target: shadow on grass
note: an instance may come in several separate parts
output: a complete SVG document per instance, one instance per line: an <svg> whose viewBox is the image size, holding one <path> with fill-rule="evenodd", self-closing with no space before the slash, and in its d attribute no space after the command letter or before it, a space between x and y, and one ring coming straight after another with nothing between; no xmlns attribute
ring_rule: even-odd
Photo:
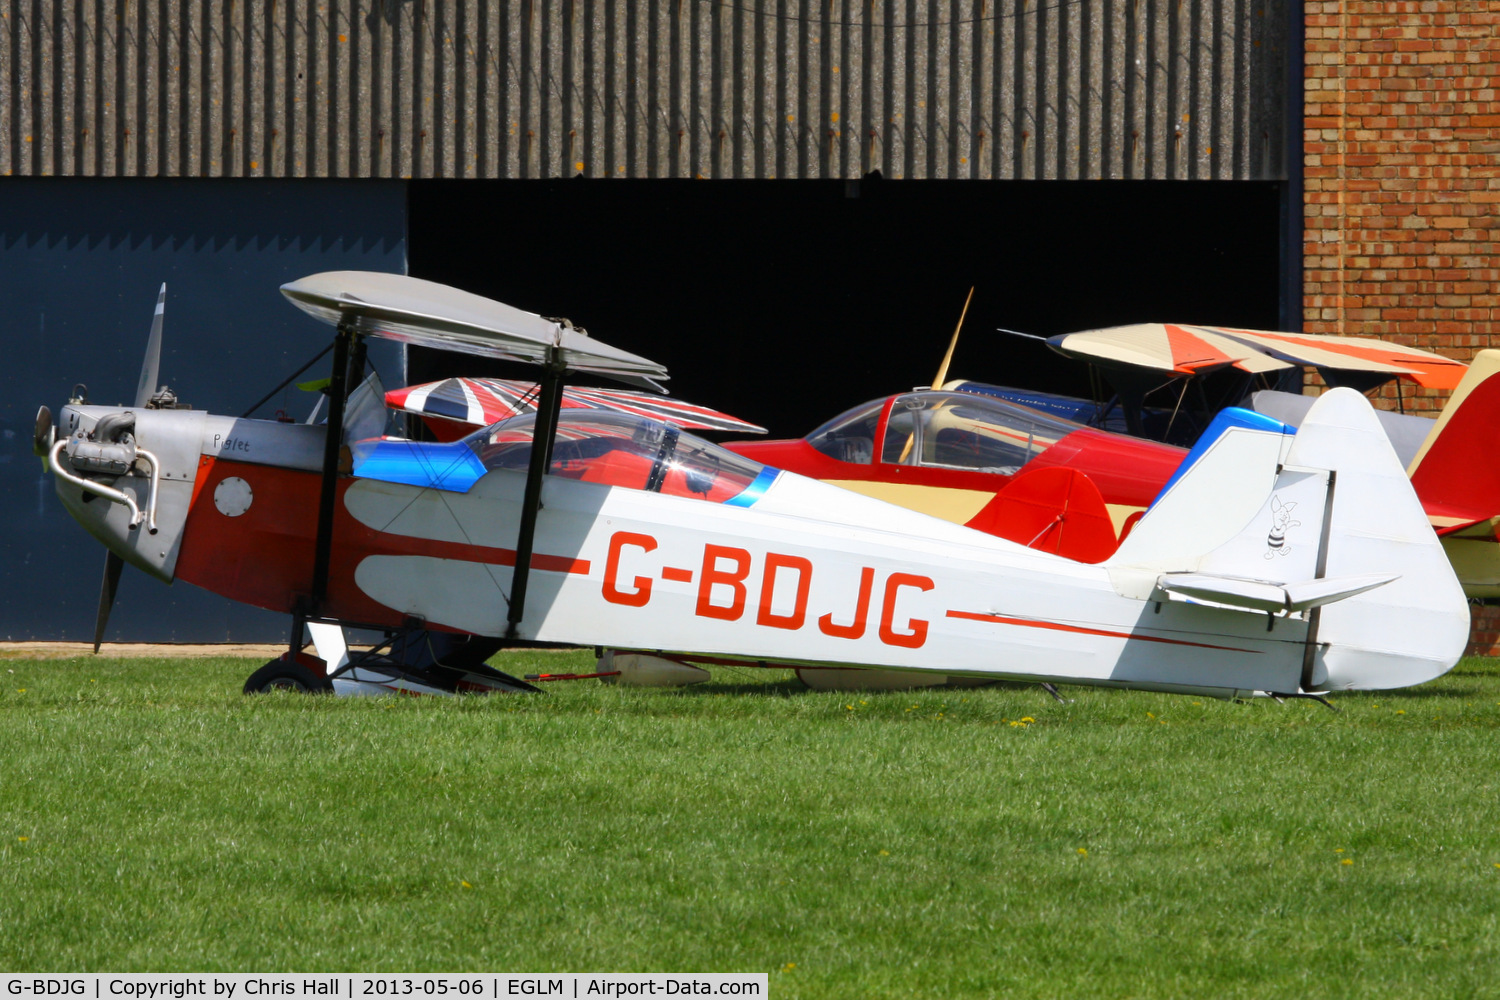
<svg viewBox="0 0 1500 1000"><path fill-rule="evenodd" d="M1331 697L1337 699L1357 699L1361 701L1378 699L1401 700L1472 700L1487 697L1478 686L1460 685L1445 685L1436 687L1421 687L1406 689L1394 689L1381 691L1335 692Z"/></svg>
<svg viewBox="0 0 1500 1000"><path fill-rule="evenodd" d="M799 680L789 679L769 682L708 683L692 685L676 689L675 694L686 697L703 697L715 695L726 695L767 696L787 698L815 693Z"/></svg>
<svg viewBox="0 0 1500 1000"><path fill-rule="evenodd" d="M1036 682L1018 681L997 681L977 687L959 688L946 688L941 686L917 687L906 689L875 688L871 689L854 689L824 692L810 688L800 680L792 678L784 680L758 683L754 682L698 684L679 689L684 694L699 696L723 694L730 695L768 695L780 697L825 694L897 695L901 696L921 694L940 695L961 691L999 690L1016 692L1029 690L1041 693L1042 689Z"/></svg>

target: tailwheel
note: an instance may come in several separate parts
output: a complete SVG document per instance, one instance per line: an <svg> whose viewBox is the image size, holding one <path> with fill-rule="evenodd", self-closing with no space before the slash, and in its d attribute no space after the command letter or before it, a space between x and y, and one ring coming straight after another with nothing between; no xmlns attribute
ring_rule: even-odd
<svg viewBox="0 0 1500 1000"><path fill-rule="evenodd" d="M277 690L287 690L305 693L333 693L332 681L325 675L320 675L301 663L283 658L278 658L269 662L250 675L243 688L245 694L266 693Z"/></svg>

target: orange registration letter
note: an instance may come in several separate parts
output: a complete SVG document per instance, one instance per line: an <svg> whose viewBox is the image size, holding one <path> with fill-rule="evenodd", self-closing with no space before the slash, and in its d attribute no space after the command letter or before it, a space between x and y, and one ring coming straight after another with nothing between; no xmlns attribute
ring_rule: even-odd
<svg viewBox="0 0 1500 1000"><path fill-rule="evenodd" d="M892 573L886 584L879 633L881 640L888 645L919 649L925 642L929 621L913 619L907 622L908 632L896 632L893 627L895 605L899 590L903 587L914 588L925 592L934 589L935 584L930 578L904 573Z"/></svg>
<svg viewBox="0 0 1500 1000"><path fill-rule="evenodd" d="M749 552L740 548L707 544L705 548L698 593L696 612L697 616L736 622L743 614L747 597L747 590L744 582L750 572L751 560ZM712 591L716 584L730 587L733 596L729 605L720 605L712 603ZM717 564L722 559L733 561L735 569L730 570L720 570Z"/></svg>
<svg viewBox="0 0 1500 1000"><path fill-rule="evenodd" d="M866 628L875 570L870 567L862 568L856 606L852 623L848 625L834 625L832 612L818 618L819 629L825 634L834 637L856 640L862 636Z"/></svg>
<svg viewBox="0 0 1500 1000"><path fill-rule="evenodd" d="M625 545L636 546L646 552L656 549L658 544L654 538L648 535L629 532L617 532L611 537L603 582L603 596L609 602L627 606L640 607L648 604L652 589L652 581L650 577L636 576L633 581L634 591L623 591L618 588L617 581L621 551Z"/></svg>
<svg viewBox="0 0 1500 1000"><path fill-rule="evenodd" d="M768 553L766 561L760 596L757 624L792 630L800 629L804 623L813 565L807 558L775 553ZM772 602L778 568L794 570L798 577L796 596L792 612L787 615L778 615L772 612Z"/></svg>

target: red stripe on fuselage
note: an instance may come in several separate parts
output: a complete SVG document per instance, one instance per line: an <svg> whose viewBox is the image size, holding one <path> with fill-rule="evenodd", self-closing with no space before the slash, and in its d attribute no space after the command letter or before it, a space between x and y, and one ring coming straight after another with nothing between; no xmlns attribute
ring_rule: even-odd
<svg viewBox="0 0 1500 1000"><path fill-rule="evenodd" d="M402 554L461 560L512 567L516 564L516 550L426 539L412 536L387 535L383 537L392 539L389 554ZM535 569L569 574L586 575L590 572L590 561L533 552L530 565Z"/></svg>
<svg viewBox="0 0 1500 1000"><path fill-rule="evenodd" d="M1148 635L1070 625L1062 623L1007 617L993 614L948 610L945 615L950 618L963 619L1084 634L1189 646L1211 649L1255 653L1259 651Z"/></svg>
<svg viewBox="0 0 1500 1000"><path fill-rule="evenodd" d="M321 476L317 473L220 459L202 462L186 522L176 572L177 578L232 599L279 612L289 612L310 587ZM514 567L516 550L426 539L378 531L358 522L344 507L343 496L355 479L339 478L327 598L322 614L377 625L400 626L403 615L366 597L354 581L355 570L364 559L374 555L423 556ZM248 509L236 518L219 513L213 499L218 485L231 476L246 480L254 497ZM531 565L537 570L587 575L589 561L534 552Z"/></svg>

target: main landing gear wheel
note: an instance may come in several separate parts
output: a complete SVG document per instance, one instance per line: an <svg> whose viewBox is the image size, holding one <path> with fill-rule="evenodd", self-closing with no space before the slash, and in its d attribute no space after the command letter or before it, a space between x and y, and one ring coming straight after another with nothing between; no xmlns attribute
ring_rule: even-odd
<svg viewBox="0 0 1500 1000"><path fill-rule="evenodd" d="M331 693L334 688L330 679L316 675L313 671L299 663L289 663L279 658L269 662L254 672L246 681L243 690L245 694L266 693L277 690L288 690L306 693Z"/></svg>

